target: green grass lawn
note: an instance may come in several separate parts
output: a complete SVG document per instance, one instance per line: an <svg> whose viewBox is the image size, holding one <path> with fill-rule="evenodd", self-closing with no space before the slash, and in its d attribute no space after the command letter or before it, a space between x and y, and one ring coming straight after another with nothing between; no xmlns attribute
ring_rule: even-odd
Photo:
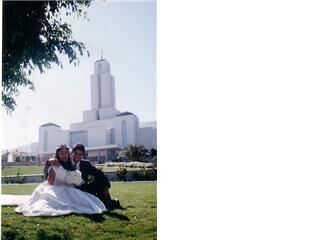
<svg viewBox="0 0 320 240"><path fill-rule="evenodd" d="M22 195L27 195L32 193L34 189L38 186L38 183L35 184L33 183L29 184L2 184L1 187L1 193L4 194Z"/></svg>
<svg viewBox="0 0 320 240"><path fill-rule="evenodd" d="M11 166L13 167L8 167L2 168L2 169L1 173L3 177L4 176L17 175L18 170L19 171L21 175L38 174L42 174L43 172L43 166Z"/></svg>
<svg viewBox="0 0 320 240"><path fill-rule="evenodd" d="M112 183L111 193L113 197L118 198L125 209L121 210L115 210L99 215L73 215L54 217L25 217L14 212L14 207L2 206L2 239L75 239L99 239L103 240L112 239L121 240L134 239L145 240L156 239L157 233L157 211L156 182L134 182L132 183ZM2 186L2 194L31 194L37 184L29 184L13 185L7 184Z"/></svg>
<svg viewBox="0 0 320 240"><path fill-rule="evenodd" d="M3 175L1 176L8 176L12 175L16 176L18 171L20 172L20 175L38 174L42 174L43 172L43 166L11 166L13 167L8 167L2 168L1 174ZM97 168L101 168L104 172L110 172L117 171L118 168L119 170L119 167L108 167L105 165L96 165ZM141 168L127 168L128 171L133 170L139 169Z"/></svg>

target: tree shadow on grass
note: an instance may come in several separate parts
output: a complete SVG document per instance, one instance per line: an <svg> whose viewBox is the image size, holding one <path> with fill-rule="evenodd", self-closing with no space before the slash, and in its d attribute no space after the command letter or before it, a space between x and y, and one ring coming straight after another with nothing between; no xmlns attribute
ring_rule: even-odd
<svg viewBox="0 0 320 240"><path fill-rule="evenodd" d="M108 211L110 212L106 212L105 214L110 217L115 218L119 220L126 221L130 221L130 220L127 216L114 212Z"/></svg>
<svg viewBox="0 0 320 240"><path fill-rule="evenodd" d="M100 223L105 221L107 219L103 216L106 216L117 219L123 221L130 221L130 219L126 216L122 214L117 213L112 211L108 211L101 214L82 214L72 213L64 215L52 216L36 216L35 219L49 219L62 217L77 216L82 216L87 218L94 222ZM18 214L23 216L22 213L16 213Z"/></svg>
<svg viewBox="0 0 320 240"><path fill-rule="evenodd" d="M123 209L134 208L135 208L135 206L130 205L125 208Z"/></svg>
<svg viewBox="0 0 320 240"><path fill-rule="evenodd" d="M122 214L121 214L114 212L108 211L102 214L82 215L85 217L93 221L94 222L100 223L105 221L106 220L105 216L106 216L117 219L123 221L129 221L130 219L126 216Z"/></svg>
<svg viewBox="0 0 320 240"><path fill-rule="evenodd" d="M36 229L36 238L34 239L41 240L71 240L73 239L69 232L65 230L59 229L59 231L57 231L53 229ZM10 228L2 229L1 234L1 239L26 239L23 233L23 231L19 231L19 229L15 229L14 227L8 227Z"/></svg>
<svg viewBox="0 0 320 240"><path fill-rule="evenodd" d="M94 214L90 215L81 215L84 217L89 219L94 222L99 223L104 222L106 219L102 216L105 214Z"/></svg>

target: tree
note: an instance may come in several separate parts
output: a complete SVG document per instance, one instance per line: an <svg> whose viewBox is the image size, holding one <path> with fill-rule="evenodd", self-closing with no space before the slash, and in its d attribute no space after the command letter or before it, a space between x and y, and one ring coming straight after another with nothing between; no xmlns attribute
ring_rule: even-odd
<svg viewBox="0 0 320 240"><path fill-rule="evenodd" d="M89 57L89 53L82 42L78 42L72 38L72 33L71 26L60 18L63 10L67 16L72 15L79 17L84 16L86 19L86 14L85 10L90 6L91 0L67 1L3 1L3 40L2 44L3 48L2 63L2 83L3 87L2 96L3 106L8 113L12 112L16 106L15 98L19 95L19 87L29 87L29 89L34 90L34 85L32 80L28 77L34 69L38 69L42 73L51 68L54 63L62 68L62 62L57 55L66 55L70 64L79 65L79 53L82 57L84 51L86 51Z"/></svg>
<svg viewBox="0 0 320 240"><path fill-rule="evenodd" d="M151 148L150 153L150 157L152 158L156 156L157 156L157 150L153 148Z"/></svg>
<svg viewBox="0 0 320 240"><path fill-rule="evenodd" d="M148 157L149 157L149 151L142 145L128 145L127 147L120 152L120 158L123 157L130 159L131 161L135 161L142 162Z"/></svg>

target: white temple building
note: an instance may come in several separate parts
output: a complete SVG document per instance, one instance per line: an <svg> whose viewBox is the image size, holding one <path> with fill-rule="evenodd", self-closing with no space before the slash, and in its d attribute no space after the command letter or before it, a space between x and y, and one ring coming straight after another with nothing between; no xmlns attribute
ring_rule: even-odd
<svg viewBox="0 0 320 240"><path fill-rule="evenodd" d="M141 123L141 127L137 116L130 112L121 112L116 109L115 86L114 78L111 74L110 69L110 64L104 59L94 62L94 72L91 76L90 82L91 94L91 109L83 111L83 121L70 124L70 130L64 130L58 125L54 123L47 123L40 126L39 131L38 152L42 158L46 158L54 153L56 147L61 144L66 144L70 146L76 143L81 143L85 145L87 154L86 158L92 161L104 162L113 160L116 156L116 152L130 144L139 144L143 145L149 150L152 148L157 149L157 130L155 122L147 123Z"/></svg>

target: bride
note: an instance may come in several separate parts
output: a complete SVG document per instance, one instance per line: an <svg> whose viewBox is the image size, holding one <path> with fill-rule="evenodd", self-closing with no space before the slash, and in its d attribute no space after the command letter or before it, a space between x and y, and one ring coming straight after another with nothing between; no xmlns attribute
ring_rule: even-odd
<svg viewBox="0 0 320 240"><path fill-rule="evenodd" d="M69 148L65 145L60 145L56 150L56 157L60 163L60 166L50 166L49 171L48 180L39 185L34 191L28 201L18 206L15 210L16 212L21 213L26 216L51 216L64 215L72 213L85 214L99 214L107 210L101 200L92 194L74 188L74 186L78 186L82 183L81 172L77 170L71 171L67 171L64 167L68 161L70 157L69 152Z"/></svg>

